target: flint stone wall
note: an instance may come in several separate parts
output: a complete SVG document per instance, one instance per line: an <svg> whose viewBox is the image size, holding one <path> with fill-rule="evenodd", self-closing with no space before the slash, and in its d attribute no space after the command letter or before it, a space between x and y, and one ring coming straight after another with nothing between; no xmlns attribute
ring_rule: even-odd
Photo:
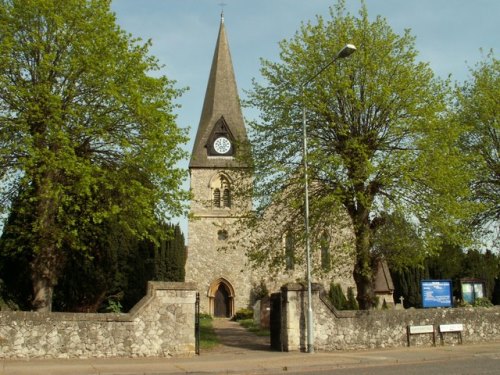
<svg viewBox="0 0 500 375"><path fill-rule="evenodd" d="M129 313L123 314L50 313L0 311L0 358L22 359L39 358L93 358L116 357L163 357L195 354L195 307L196 293L194 285L189 283L149 282L147 294Z"/></svg>
<svg viewBox="0 0 500 375"><path fill-rule="evenodd" d="M500 307L483 308L410 309L404 310L338 311L330 304L322 287L317 284L313 284L312 293L314 328L314 345L316 350L331 351L339 350L402 347L407 346L407 325L434 325L436 330L436 345L440 345L439 324L463 324L462 338L464 343L500 342ZM305 350L307 343L306 319L307 311L307 289L300 284L288 284L281 289L282 297L282 340L284 350L289 351ZM433 346L432 334L419 334L410 336L410 346ZM458 333L443 333L443 341L445 345L458 344Z"/></svg>

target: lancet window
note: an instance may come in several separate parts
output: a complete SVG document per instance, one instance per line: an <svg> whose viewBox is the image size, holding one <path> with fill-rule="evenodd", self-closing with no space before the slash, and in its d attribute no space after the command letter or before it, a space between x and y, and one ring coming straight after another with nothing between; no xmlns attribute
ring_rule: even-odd
<svg viewBox="0 0 500 375"><path fill-rule="evenodd" d="M231 186L228 178L223 175L219 175L211 181L212 199L212 206L215 208L231 208L232 201L231 190Z"/></svg>

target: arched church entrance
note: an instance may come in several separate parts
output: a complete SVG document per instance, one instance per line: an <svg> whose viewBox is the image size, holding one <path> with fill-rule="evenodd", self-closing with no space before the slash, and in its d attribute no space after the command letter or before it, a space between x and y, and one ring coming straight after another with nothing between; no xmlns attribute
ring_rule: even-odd
<svg viewBox="0 0 500 375"><path fill-rule="evenodd" d="M230 317L234 315L234 289L230 283L226 279L221 278L214 281L211 285L208 292L209 302L209 307L211 315L218 317Z"/></svg>

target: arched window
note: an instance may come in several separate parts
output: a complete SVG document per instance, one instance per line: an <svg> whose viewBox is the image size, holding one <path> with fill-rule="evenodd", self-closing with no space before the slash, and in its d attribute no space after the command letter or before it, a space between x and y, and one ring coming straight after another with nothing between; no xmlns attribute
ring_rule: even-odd
<svg viewBox="0 0 500 375"><path fill-rule="evenodd" d="M294 269L294 258L295 256L294 241L292 233L288 230L285 236L285 258L286 270L290 270Z"/></svg>
<svg viewBox="0 0 500 375"><path fill-rule="evenodd" d="M212 193L212 208L230 208L232 203L231 186L229 178L224 174L220 173L220 174L213 176L210 182L210 186Z"/></svg>
<svg viewBox="0 0 500 375"><path fill-rule="evenodd" d="M221 207L221 195L220 190L219 188L215 188L213 192L213 203L214 207Z"/></svg>
<svg viewBox="0 0 500 375"><path fill-rule="evenodd" d="M330 238L326 232L323 232L320 239L321 259L321 263L322 269L326 271L330 270L331 266L330 242Z"/></svg>

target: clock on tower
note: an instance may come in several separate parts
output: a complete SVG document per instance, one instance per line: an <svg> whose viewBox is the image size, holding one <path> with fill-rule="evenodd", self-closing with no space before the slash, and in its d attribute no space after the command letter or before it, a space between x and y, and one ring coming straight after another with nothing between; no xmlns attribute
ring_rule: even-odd
<svg viewBox="0 0 500 375"><path fill-rule="evenodd" d="M219 136L214 140L213 145L214 150L216 154L224 155L229 153L231 149L231 143L227 137L223 136Z"/></svg>

